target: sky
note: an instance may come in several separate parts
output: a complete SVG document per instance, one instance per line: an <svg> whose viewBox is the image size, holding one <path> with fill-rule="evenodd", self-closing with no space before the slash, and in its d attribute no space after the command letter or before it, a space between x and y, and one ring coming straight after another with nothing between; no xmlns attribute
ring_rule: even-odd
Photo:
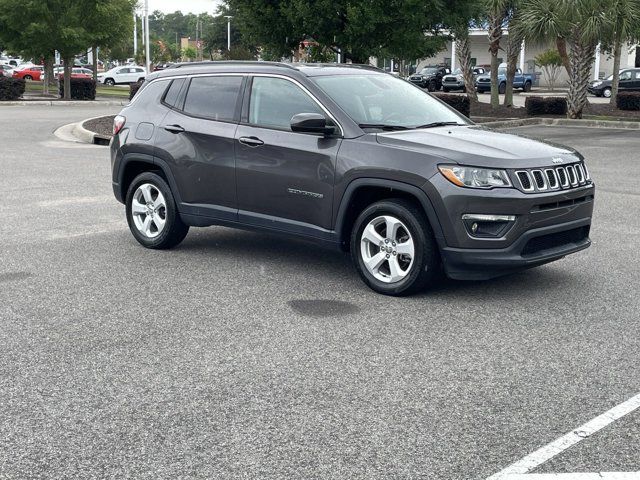
<svg viewBox="0 0 640 480"><path fill-rule="evenodd" d="M171 13L179 10L186 14L187 13L208 13L213 14L222 0L183 0L178 2L174 0L148 0L149 4L149 11L159 10L165 13ZM144 5L144 0L139 0L139 5Z"/></svg>

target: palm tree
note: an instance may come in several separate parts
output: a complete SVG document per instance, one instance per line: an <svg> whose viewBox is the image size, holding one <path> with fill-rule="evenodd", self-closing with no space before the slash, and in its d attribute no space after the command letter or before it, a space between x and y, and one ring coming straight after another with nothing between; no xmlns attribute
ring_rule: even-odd
<svg viewBox="0 0 640 480"><path fill-rule="evenodd" d="M513 84L516 71L518 58L521 51L522 43L524 39L524 32L520 24L519 1L515 0L511 2L509 18L509 30L506 51L507 66L506 77L506 87L504 101L504 105L508 107L513 106Z"/></svg>
<svg viewBox="0 0 640 480"><path fill-rule="evenodd" d="M473 73L471 50L469 39L469 27L465 23L462 27L455 30L455 35L456 49L459 53L459 57L460 67L464 78L466 94L471 102L477 102L478 100Z"/></svg>
<svg viewBox="0 0 640 480"><path fill-rule="evenodd" d="M569 118L582 118L583 110L587 104L587 92L591 70L594 60L596 48L602 34L610 30L611 18L607 15L605 3L600 0L529 0L522 6L522 27L527 38L533 41L537 41L563 38L569 48L569 92L567 98Z"/></svg>
<svg viewBox="0 0 640 480"><path fill-rule="evenodd" d="M498 55L500 48L500 44L503 34L503 27L507 17L510 1L508 0L485 0L485 6L487 19L488 29L489 49L491 56L491 105L493 109L497 109L499 105L498 63Z"/></svg>
<svg viewBox="0 0 640 480"><path fill-rule="evenodd" d="M612 0L608 7L608 14L612 20L611 29L609 37L613 45L614 61L610 103L614 104L618 91L619 81L620 63L623 43L632 37L637 26L640 22L640 0Z"/></svg>

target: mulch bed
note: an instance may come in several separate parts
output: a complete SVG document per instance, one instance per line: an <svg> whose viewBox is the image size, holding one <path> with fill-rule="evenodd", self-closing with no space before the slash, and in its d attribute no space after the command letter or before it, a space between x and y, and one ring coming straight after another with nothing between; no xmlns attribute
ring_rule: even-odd
<svg viewBox="0 0 640 480"><path fill-rule="evenodd" d="M90 120L84 123L84 128L88 130L99 134L99 135L111 137L113 132L113 121L116 115L111 115Z"/></svg>

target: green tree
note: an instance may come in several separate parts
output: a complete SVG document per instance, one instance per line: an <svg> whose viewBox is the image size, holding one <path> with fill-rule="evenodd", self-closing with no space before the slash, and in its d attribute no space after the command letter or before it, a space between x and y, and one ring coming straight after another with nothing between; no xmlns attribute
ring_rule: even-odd
<svg viewBox="0 0 640 480"><path fill-rule="evenodd" d="M185 48L182 51L182 55L183 59L187 59L189 61L193 61L196 57L197 53L195 48L190 46Z"/></svg>
<svg viewBox="0 0 640 480"><path fill-rule="evenodd" d="M491 55L491 107L496 110L499 106L499 93L498 70L499 66L498 55L501 48L500 43L503 36L503 29L509 13L510 4L509 0L485 0L486 15L488 28L489 51Z"/></svg>
<svg viewBox="0 0 640 480"><path fill-rule="evenodd" d="M607 37L612 42L613 46L614 62L613 66L612 93L610 101L613 105L618 92L620 76L620 65L623 43L632 39L638 24L640 24L640 0L612 0L608 4L607 14L612 20Z"/></svg>
<svg viewBox="0 0 640 480"><path fill-rule="evenodd" d="M606 4L598 0L529 0L522 5L522 24L526 37L533 40L548 40L560 38L564 39L569 49L569 92L567 98L569 118L581 118L584 109L588 102L587 96L591 70L594 60L596 47L603 33L609 31L612 22L606 11Z"/></svg>
<svg viewBox="0 0 640 480"><path fill-rule="evenodd" d="M542 69L549 84L550 90L553 91L563 64L562 59L558 51L554 49L549 49L535 56L535 64Z"/></svg>

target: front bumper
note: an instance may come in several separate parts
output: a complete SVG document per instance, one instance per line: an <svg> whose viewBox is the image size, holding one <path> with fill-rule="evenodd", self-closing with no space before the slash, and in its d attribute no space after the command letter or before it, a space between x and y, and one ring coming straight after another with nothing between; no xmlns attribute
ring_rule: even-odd
<svg viewBox="0 0 640 480"><path fill-rule="evenodd" d="M453 279L485 279L550 262L588 247L590 243L588 235L592 217L595 189L593 184L567 190L542 193L524 193L514 188L485 190L461 188L454 185L437 173L423 188L431 200L444 237L443 241L439 244L446 273ZM462 220L464 214L515 215L515 221L500 238L472 236Z"/></svg>
<svg viewBox="0 0 640 480"><path fill-rule="evenodd" d="M601 86L597 87L593 87L589 86L588 89L588 93L598 96L602 96L604 88Z"/></svg>
<svg viewBox="0 0 640 480"><path fill-rule="evenodd" d="M443 82L442 87L443 85L443 88L451 89L452 90L463 89L465 85L463 81L459 81L455 82Z"/></svg>

